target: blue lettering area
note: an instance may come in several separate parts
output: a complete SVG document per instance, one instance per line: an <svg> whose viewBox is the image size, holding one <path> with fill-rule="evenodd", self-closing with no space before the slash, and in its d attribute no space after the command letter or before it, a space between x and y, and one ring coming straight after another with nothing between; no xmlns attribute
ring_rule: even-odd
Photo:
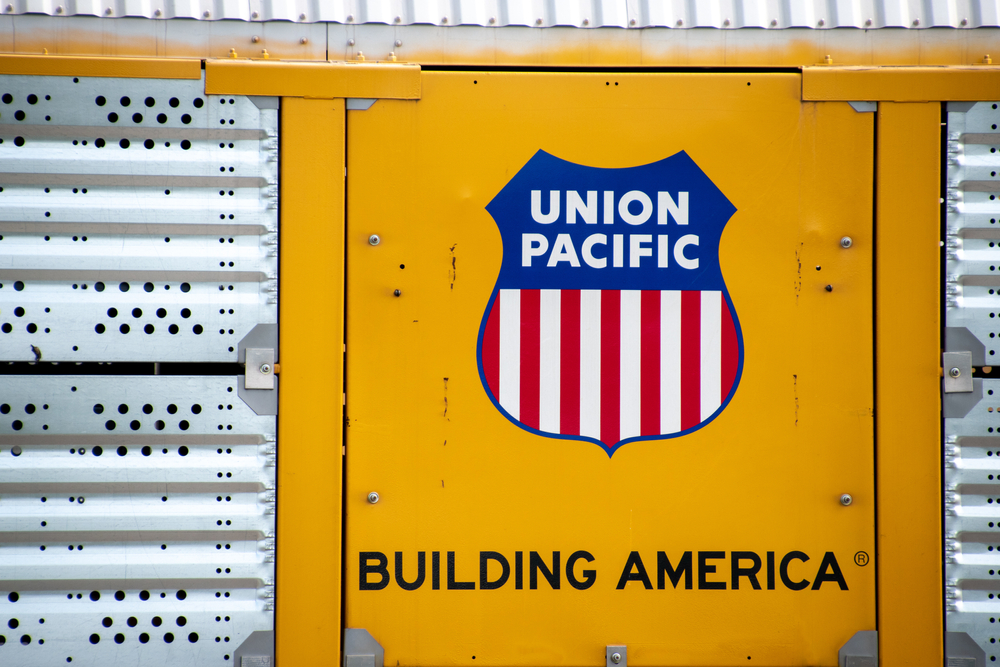
<svg viewBox="0 0 1000 667"><path fill-rule="evenodd" d="M497 287L508 289L576 289L725 290L718 255L721 234L736 208L684 151L652 164L619 169L606 169L573 164L539 150L486 207L501 231L504 253Z"/></svg>

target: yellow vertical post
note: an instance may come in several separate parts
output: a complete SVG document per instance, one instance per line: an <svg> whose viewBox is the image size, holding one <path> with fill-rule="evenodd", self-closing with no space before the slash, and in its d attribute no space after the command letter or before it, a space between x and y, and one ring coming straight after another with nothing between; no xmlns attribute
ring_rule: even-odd
<svg viewBox="0 0 1000 667"><path fill-rule="evenodd" d="M342 485L344 290L345 100L310 100L283 97L281 113L280 342L280 376L278 444L276 663L284 666L337 664L341 632L341 579Z"/></svg>
<svg viewBox="0 0 1000 667"><path fill-rule="evenodd" d="M876 422L879 604L878 611L880 665L939 666L943 663L940 412L940 248L939 205L940 179L940 105L936 103L880 103L877 114L876 271Z"/></svg>

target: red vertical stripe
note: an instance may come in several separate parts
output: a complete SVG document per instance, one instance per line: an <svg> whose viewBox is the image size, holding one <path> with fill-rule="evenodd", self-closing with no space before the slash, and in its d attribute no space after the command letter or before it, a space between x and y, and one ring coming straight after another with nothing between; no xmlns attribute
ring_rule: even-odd
<svg viewBox="0 0 1000 667"><path fill-rule="evenodd" d="M601 290L601 419L600 423L601 441L610 447L620 440L620 346L621 294L619 290Z"/></svg>
<svg viewBox="0 0 1000 667"><path fill-rule="evenodd" d="M523 289L520 292L520 398L519 421L529 427L537 429L539 425L540 375L540 291Z"/></svg>
<svg viewBox="0 0 1000 667"><path fill-rule="evenodd" d="M661 292L646 290L641 292L641 332L640 355L640 435L660 435L660 328Z"/></svg>
<svg viewBox="0 0 1000 667"><path fill-rule="evenodd" d="M489 312L484 332L482 347L482 360L485 378L490 391L496 401L500 400L499 387L499 342L500 338L499 327L500 292L498 292Z"/></svg>
<svg viewBox="0 0 1000 667"><path fill-rule="evenodd" d="M560 432L569 435L580 435L580 368L581 364L580 351L580 290L561 290L560 356Z"/></svg>
<svg viewBox="0 0 1000 667"><path fill-rule="evenodd" d="M736 379L738 364L739 351L735 325L729 305L723 297L721 305L722 310L721 327L721 401L725 401Z"/></svg>
<svg viewBox="0 0 1000 667"><path fill-rule="evenodd" d="M681 295L681 425L682 431L698 425L701 421L700 408L700 356L701 291L684 291Z"/></svg>

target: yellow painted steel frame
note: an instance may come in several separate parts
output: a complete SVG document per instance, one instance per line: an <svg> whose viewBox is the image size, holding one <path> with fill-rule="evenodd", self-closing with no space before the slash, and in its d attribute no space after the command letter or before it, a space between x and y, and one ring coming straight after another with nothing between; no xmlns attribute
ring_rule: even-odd
<svg viewBox="0 0 1000 667"><path fill-rule="evenodd" d="M890 667L901 665L939 667L943 660L940 405L940 266L939 243L940 103L879 103L877 123L876 250L875 298L876 368L876 429L879 605L878 616L880 664Z"/></svg>
<svg viewBox="0 0 1000 667"><path fill-rule="evenodd" d="M279 410L277 589L282 592L276 606L277 663L286 666L336 664L341 634L341 571L343 391L344 271L345 100L284 99L281 108L281 220L280 307L281 378Z"/></svg>

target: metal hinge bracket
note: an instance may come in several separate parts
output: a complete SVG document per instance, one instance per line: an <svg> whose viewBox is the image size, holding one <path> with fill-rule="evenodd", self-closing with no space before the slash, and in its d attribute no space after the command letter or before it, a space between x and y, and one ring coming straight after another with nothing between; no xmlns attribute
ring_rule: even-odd
<svg viewBox="0 0 1000 667"><path fill-rule="evenodd" d="M343 667L383 667L384 659L384 650L367 630L358 628L349 628L344 630L344 642Z"/></svg>
<svg viewBox="0 0 1000 667"><path fill-rule="evenodd" d="M838 653L838 667L878 667L878 636L877 631L857 631L840 649Z"/></svg>
<svg viewBox="0 0 1000 667"><path fill-rule="evenodd" d="M943 352L942 363L944 379L944 393L969 393L973 392L972 361L972 352L962 351L964 352Z"/></svg>
<svg viewBox="0 0 1000 667"><path fill-rule="evenodd" d="M606 648L606 667L627 667L627 646L623 645L608 645Z"/></svg>
<svg viewBox="0 0 1000 667"><path fill-rule="evenodd" d="M275 386L274 379L274 364L275 350L271 348L246 348L245 381L244 388L249 389L256 389L273 390Z"/></svg>

